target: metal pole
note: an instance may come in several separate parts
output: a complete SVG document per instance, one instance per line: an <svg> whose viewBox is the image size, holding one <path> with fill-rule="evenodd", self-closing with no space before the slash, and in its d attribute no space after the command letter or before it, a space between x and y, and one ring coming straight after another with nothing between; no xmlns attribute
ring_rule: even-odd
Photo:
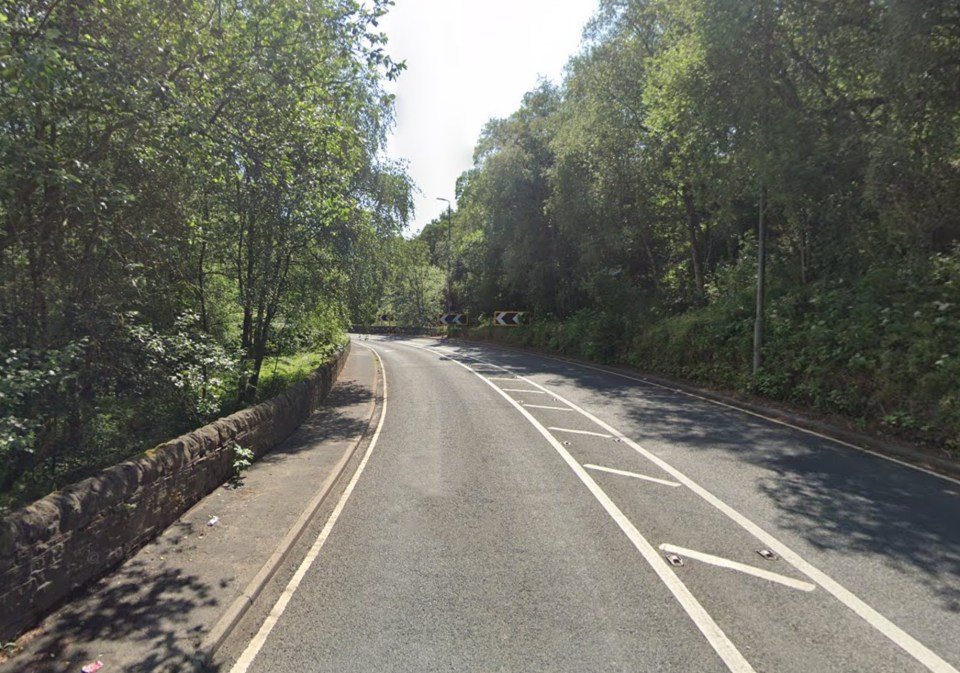
<svg viewBox="0 0 960 673"><path fill-rule="evenodd" d="M450 200L440 197L436 198L447 203L448 235L447 263L446 278L446 310L449 314L452 310L451 266L452 246L452 206Z"/></svg>
<svg viewBox="0 0 960 673"><path fill-rule="evenodd" d="M761 0L761 14L760 18L764 41L761 68L762 105L759 112L760 130L760 147L761 155L764 159L760 167L760 183L758 227L757 274L756 299L756 315L755 319L752 370L753 386L757 385L757 377L763 364L762 352L764 337L765 272L766 260L766 225L765 218L766 196L766 178L764 174L766 154L768 146L767 124L768 120L768 93L770 50L770 35L768 23L766 0Z"/></svg>
<svg viewBox="0 0 960 673"><path fill-rule="evenodd" d="M759 372L762 365L762 351L764 336L765 271L766 251L766 231L764 214L765 206L765 187L761 187L759 205L758 233L757 272L756 303L756 313L754 329L754 336L752 374L755 379Z"/></svg>

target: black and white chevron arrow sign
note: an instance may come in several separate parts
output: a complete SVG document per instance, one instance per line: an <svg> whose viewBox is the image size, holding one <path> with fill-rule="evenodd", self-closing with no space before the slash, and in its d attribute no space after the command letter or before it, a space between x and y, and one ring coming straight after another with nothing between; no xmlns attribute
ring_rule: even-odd
<svg viewBox="0 0 960 673"><path fill-rule="evenodd" d="M517 326L522 325L524 321L523 319L527 312L525 311L494 311L494 324L498 326Z"/></svg>
<svg viewBox="0 0 960 673"><path fill-rule="evenodd" d="M445 313L440 316L439 321L441 325L467 325L467 316L463 313L454 313Z"/></svg>

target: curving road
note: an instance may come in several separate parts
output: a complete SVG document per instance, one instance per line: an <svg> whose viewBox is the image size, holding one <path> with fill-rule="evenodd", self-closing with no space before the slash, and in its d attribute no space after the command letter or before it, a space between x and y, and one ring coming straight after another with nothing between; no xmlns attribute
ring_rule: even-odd
<svg viewBox="0 0 960 673"><path fill-rule="evenodd" d="M307 671L598 671L844 671L957 673L960 666L960 483L891 462L817 436L618 374L568 362L473 345L424 339L374 337L356 344L374 349L383 361L388 390L383 424L325 532L315 560L298 571L298 580L242 655L223 670L265 673Z"/></svg>

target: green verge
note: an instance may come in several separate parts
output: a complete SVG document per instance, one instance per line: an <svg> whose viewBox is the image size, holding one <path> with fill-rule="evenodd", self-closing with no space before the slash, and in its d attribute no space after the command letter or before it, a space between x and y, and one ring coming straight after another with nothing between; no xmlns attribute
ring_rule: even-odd
<svg viewBox="0 0 960 673"><path fill-rule="evenodd" d="M856 280L814 284L800 288L776 288L768 300L763 368L755 378L751 374L753 315L752 294L748 287L728 288L707 305L673 315L639 314L630 316L594 309L580 311L563 322L539 317L523 328L498 328L486 325L470 329L466 336L510 345L539 349L596 362L631 366L641 371L780 403L861 430L923 446L952 460L960 457L960 257L956 253L896 267L874 268Z"/></svg>
<svg viewBox="0 0 960 673"><path fill-rule="evenodd" d="M269 357L265 360L261 371L257 394L257 403L273 398L287 388L303 380L327 361L336 349L334 345L320 350L290 355Z"/></svg>

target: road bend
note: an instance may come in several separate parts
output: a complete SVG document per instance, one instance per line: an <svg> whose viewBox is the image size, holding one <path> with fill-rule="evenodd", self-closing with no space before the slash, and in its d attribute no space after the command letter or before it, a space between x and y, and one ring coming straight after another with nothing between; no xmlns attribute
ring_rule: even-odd
<svg viewBox="0 0 960 673"><path fill-rule="evenodd" d="M958 673L960 666L960 483L903 465L809 433L624 375L560 360L462 343L382 337L359 342L375 350L383 362L388 388L386 407L378 433L320 537L258 633L223 671L264 673L302 671L603 671L842 671Z"/></svg>

